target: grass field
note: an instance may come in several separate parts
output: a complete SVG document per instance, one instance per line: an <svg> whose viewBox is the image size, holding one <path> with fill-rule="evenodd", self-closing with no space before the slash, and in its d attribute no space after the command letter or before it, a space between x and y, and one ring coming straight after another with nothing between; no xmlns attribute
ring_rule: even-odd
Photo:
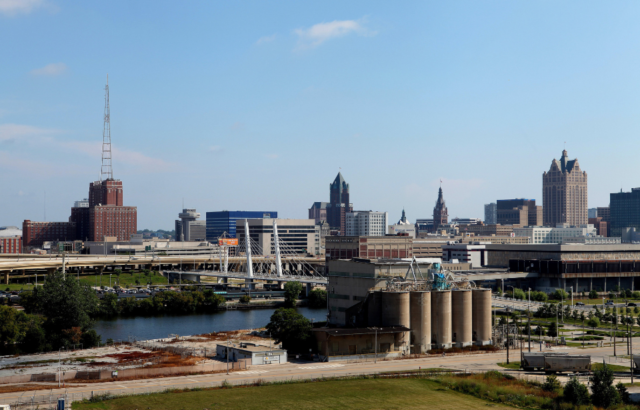
<svg viewBox="0 0 640 410"><path fill-rule="evenodd" d="M629 372L630 369L629 366L623 366L619 365L607 364L607 367L615 372ZM602 363L593 363L592 366L592 370L602 369L603 365Z"/></svg>
<svg viewBox="0 0 640 410"><path fill-rule="evenodd" d="M146 285L149 281L153 285L168 285L168 279L160 274L153 274L153 271L149 276L145 276L143 272L127 273L123 272L118 278L115 274L111 274L111 285L119 284L123 288ZM35 285L25 283L27 280L30 283L35 283L35 278L22 278L18 276L10 278L14 282L19 282L21 283L0 284L0 290L7 290L11 291L20 290L32 290ZM80 275L80 282L92 286L109 286L109 274L103 274L101 279L99 275ZM46 275L38 275L38 284L41 286L45 279ZM139 280L139 285L135 282Z"/></svg>
<svg viewBox="0 0 640 410"><path fill-rule="evenodd" d="M510 362L508 365L506 362L502 362L496 364L499 366L508 369L516 369L514 370L520 369L520 361L510 361Z"/></svg>
<svg viewBox="0 0 640 410"><path fill-rule="evenodd" d="M364 379L294 384L184 392L164 393L120 398L99 403L73 403L72 409L77 410L102 409L107 410L143 409L158 410L249 409L290 409L294 410L317 409L437 409L441 410L490 408L497 409L514 409L511 407L501 405L449 390L436 382L422 379Z"/></svg>
<svg viewBox="0 0 640 410"><path fill-rule="evenodd" d="M142 273L138 272L134 273L123 273L118 277L114 274L111 275L111 285L119 284L121 287L125 288L139 286L145 286L149 281L153 285L157 284L166 285L168 284L168 279L160 274L153 275L154 271L148 276L146 276ZM101 286L100 282L102 279L102 286L109 286L109 274L103 274L101 280L99 275L94 275L80 276L80 282L92 286ZM140 283L136 284L136 279Z"/></svg>

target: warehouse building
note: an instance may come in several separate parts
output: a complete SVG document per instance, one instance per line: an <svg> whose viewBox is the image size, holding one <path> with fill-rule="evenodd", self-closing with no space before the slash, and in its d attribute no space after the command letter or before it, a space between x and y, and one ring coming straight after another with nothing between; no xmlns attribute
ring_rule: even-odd
<svg viewBox="0 0 640 410"><path fill-rule="evenodd" d="M229 355L229 361L234 362L243 359L251 359L251 365L257 365L280 364L287 363L287 351L279 348L274 349L270 347L256 344L242 342L238 346L234 345L229 346L225 344L218 344L216 348L217 357L223 360L227 360L227 351Z"/></svg>

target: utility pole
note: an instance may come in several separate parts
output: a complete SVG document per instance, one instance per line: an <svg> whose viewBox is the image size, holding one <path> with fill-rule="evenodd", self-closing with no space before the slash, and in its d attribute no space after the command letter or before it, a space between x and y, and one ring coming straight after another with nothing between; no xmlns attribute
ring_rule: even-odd
<svg viewBox="0 0 640 410"><path fill-rule="evenodd" d="M506 324L508 325L503 325L503 330L505 326L506 326L506 334L507 358L507 364L509 364L509 332L508 323Z"/></svg>
<svg viewBox="0 0 640 410"><path fill-rule="evenodd" d="M614 306L613 308L614 312L614 316L616 324L613 338L614 346L614 356L617 356L616 349L616 336L618 328L618 322L617 311L617 307Z"/></svg>
<svg viewBox="0 0 640 410"><path fill-rule="evenodd" d="M529 288L529 297L528 316L528 351L531 352L531 324L530 320L531 316L530 301L530 296L531 288Z"/></svg>

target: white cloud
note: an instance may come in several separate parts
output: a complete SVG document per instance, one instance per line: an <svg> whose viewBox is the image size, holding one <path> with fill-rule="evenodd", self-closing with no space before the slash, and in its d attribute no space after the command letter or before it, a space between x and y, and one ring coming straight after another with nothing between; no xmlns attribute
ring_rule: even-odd
<svg viewBox="0 0 640 410"><path fill-rule="evenodd" d="M112 154L114 166L119 162L130 165L156 167L166 167L170 165L162 159L154 158L145 155L136 151L124 150L112 145ZM101 142L67 141L57 141L56 145L72 150L84 153L92 157L100 158L102 154L101 150L102 146Z"/></svg>
<svg viewBox="0 0 640 410"><path fill-rule="evenodd" d="M276 159L280 156L277 154L265 154L265 157L271 159Z"/></svg>
<svg viewBox="0 0 640 410"><path fill-rule="evenodd" d="M220 146L214 145L215 146L211 146L207 149L211 152L220 152L224 149Z"/></svg>
<svg viewBox="0 0 640 410"><path fill-rule="evenodd" d="M41 68L35 69L30 72L31 75L38 76L55 76L63 74L67 70L67 66L63 63L51 63Z"/></svg>
<svg viewBox="0 0 640 410"><path fill-rule="evenodd" d="M328 40L334 38L342 37L347 35L353 33L363 36L375 35L376 33L364 27L364 19L358 20L350 20L336 21L315 24L309 28L303 29L297 29L293 32L298 36L298 44L297 49L306 49L316 47Z"/></svg>
<svg viewBox="0 0 640 410"><path fill-rule="evenodd" d="M5 142L14 142L25 138L42 137L47 137L61 132L60 130L41 128L32 126L7 123L9 124L0 124L0 141Z"/></svg>
<svg viewBox="0 0 640 410"><path fill-rule="evenodd" d="M0 0L0 13L9 16L14 16L18 14L28 14L45 4L44 0Z"/></svg>
<svg viewBox="0 0 640 410"><path fill-rule="evenodd" d="M264 36L259 39L256 41L256 45L259 45L272 42L276 39L276 34L274 34L270 36Z"/></svg>

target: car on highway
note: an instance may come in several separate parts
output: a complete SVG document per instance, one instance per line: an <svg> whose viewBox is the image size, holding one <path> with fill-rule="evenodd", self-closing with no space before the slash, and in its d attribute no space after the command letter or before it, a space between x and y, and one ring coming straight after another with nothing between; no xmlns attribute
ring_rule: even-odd
<svg viewBox="0 0 640 410"><path fill-rule="evenodd" d="M614 304L614 302L610 300L606 302L605 305L609 306L613 306Z"/></svg>
<svg viewBox="0 0 640 410"><path fill-rule="evenodd" d="M629 307L633 307L637 306L637 304L632 302L630 302L626 305Z"/></svg>
<svg viewBox="0 0 640 410"><path fill-rule="evenodd" d="M582 302L576 302L576 306L584 306L586 305Z"/></svg>

